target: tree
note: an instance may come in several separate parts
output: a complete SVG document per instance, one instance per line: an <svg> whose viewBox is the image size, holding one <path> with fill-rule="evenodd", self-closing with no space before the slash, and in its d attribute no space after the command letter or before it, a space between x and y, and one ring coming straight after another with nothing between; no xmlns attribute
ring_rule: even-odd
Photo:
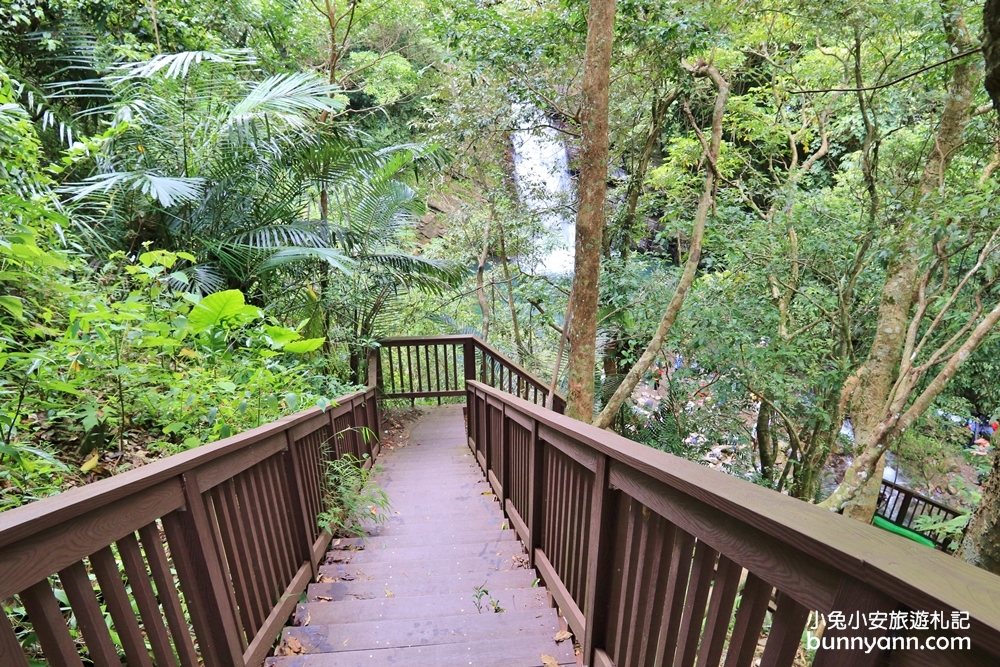
<svg viewBox="0 0 1000 667"><path fill-rule="evenodd" d="M863 448L883 449L879 441L887 435L886 420L895 421L886 411L886 406L908 398L898 394L902 387L916 388L915 384L905 381L904 349L907 345L909 330L920 325L919 318L911 321L911 312L921 284L921 255L925 251L912 221L918 216L928 214L925 204L931 194L943 188L948 166L961 145L977 81L977 66L973 60L966 58L955 65L948 88L948 95L930 154L925 163L914 196L911 213L897 231L897 244L887 272L872 343L865 363L845 383L841 403L849 403L857 439ZM843 510L846 515L868 522L874 514L884 462L878 455L871 470L864 470L858 463L871 457L858 457L845 475L845 481L823 505ZM953 52L964 53L970 51L974 42L960 10L952 2L942 2L942 15L947 41ZM858 89L864 88L859 77L856 81ZM861 49L860 41L856 40L856 49ZM858 479L867 480L858 487Z"/></svg>
<svg viewBox="0 0 1000 667"><path fill-rule="evenodd" d="M688 256L684 269L673 296L654 334L639 359L630 369L614 394L594 421L594 425L603 428L609 428L613 423L619 411L650 367L658 354L680 311L686 296L694 280L701 257L701 249L707 220L715 199L718 174L717 169L722 137L722 125L730 87L715 68L702 60L691 69L693 76L710 78L717 89L717 93L713 110L710 140L706 143L688 107L684 107L703 144L705 167L706 172L702 194L695 215Z"/></svg>
<svg viewBox="0 0 1000 667"><path fill-rule="evenodd" d="M579 201L576 230L573 287L573 314L569 324L568 342L570 355L566 415L588 422L592 419L594 406L594 383L599 283L608 171L608 115L611 57L614 33L615 0L591 0L588 18L588 28L580 109L581 139Z"/></svg>

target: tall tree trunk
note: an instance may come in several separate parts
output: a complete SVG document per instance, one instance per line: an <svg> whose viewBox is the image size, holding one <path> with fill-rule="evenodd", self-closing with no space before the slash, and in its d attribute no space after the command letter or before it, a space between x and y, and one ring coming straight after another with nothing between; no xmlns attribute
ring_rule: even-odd
<svg viewBox="0 0 1000 667"><path fill-rule="evenodd" d="M614 33L615 0L590 0L580 113L581 133L581 156L579 186L579 204L576 228L573 288L573 313L568 338L570 354L566 415L589 422L593 415L596 336L600 270L609 145L608 132L608 116L611 57Z"/></svg>
<svg viewBox="0 0 1000 667"><path fill-rule="evenodd" d="M630 397L641 379L652 364L679 313L687 293L693 282L698 266L707 218L715 200L716 168L721 142L722 122L729 93L729 85L715 68L700 61L693 69L694 76L706 76L712 79L718 90L713 113L711 136L705 148L706 173L702 195L696 211L689 252L682 275L671 300L653 336L641 356L628 372L607 404L593 423L600 428L610 428L622 406ZM692 124L698 132L697 126L691 117Z"/></svg>
<svg viewBox="0 0 1000 667"><path fill-rule="evenodd" d="M900 226L897 232L898 243L895 254L889 265L881 299L873 341L866 360L859 372L850 402L857 443L869 443L885 418L885 410L890 391L896 382L911 311L916 294L920 273L921 238L912 232L909 223ZM935 138L934 147L925 164L913 206L918 211L925 196L943 187L944 173L962 140L974 94L976 63L966 58L955 65L949 86L949 93ZM843 507L844 515L869 523L875 511L881 480L873 474ZM960 51L968 50L974 43L960 11L951 1L941 3L948 44ZM845 476L844 483L851 483L852 478Z"/></svg>
<svg viewBox="0 0 1000 667"><path fill-rule="evenodd" d="M981 488L982 497L970 520L958 554L966 561L996 574L1000 574L1000 460L994 452L992 469Z"/></svg>
<svg viewBox="0 0 1000 667"><path fill-rule="evenodd" d="M981 488L981 499L969 522L959 552L964 561L1000 575L1000 460L994 452L991 471ZM1000 0L985 0L983 31L983 51L986 65L985 78L985 87L994 103L994 107L1000 112ZM994 166L995 160L989 163Z"/></svg>

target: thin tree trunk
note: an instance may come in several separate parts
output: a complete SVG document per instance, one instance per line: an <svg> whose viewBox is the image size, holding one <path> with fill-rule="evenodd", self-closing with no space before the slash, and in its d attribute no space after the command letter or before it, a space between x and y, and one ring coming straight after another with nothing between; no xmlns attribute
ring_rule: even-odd
<svg viewBox="0 0 1000 667"><path fill-rule="evenodd" d="M633 228L638 201L642 191L646 173L654 150L658 142L667 111L679 95L675 89L662 98L657 97L653 100L649 125L640 157L634 172L631 177L627 188L625 209L618 222L620 233L624 241L620 250L623 258L627 257L628 249L627 236L629 231ZM613 237L610 233L605 243L605 250L606 256L610 256Z"/></svg>
<svg viewBox="0 0 1000 667"><path fill-rule="evenodd" d="M707 218L715 200L716 168L721 142L722 122L729 93L729 85L712 66L700 62L693 70L694 76L707 76L712 79L718 90L714 108L710 141L705 147L706 173L702 195L696 211L689 252L681 278L655 333L637 362L628 372L607 404L593 423L600 428L610 428L623 404L628 400L659 352L680 310L687 293L693 283L698 266Z"/></svg>
<svg viewBox="0 0 1000 667"><path fill-rule="evenodd" d="M756 422L756 432L757 444L761 466L761 475L771 483L774 478L774 455L770 422L772 413L771 408L765 401L761 401Z"/></svg>
<svg viewBox="0 0 1000 667"><path fill-rule="evenodd" d="M507 285L508 303L511 316L516 348L519 362L523 361L525 351L523 342L520 331L514 300L514 296L507 255L505 245L504 231L502 223L498 223L499 233L500 251L504 278Z"/></svg>
<svg viewBox="0 0 1000 667"><path fill-rule="evenodd" d="M959 555L966 561L996 574L1000 574L1000 500L1000 460L994 452L992 469L981 487L982 497L970 520L960 547Z"/></svg>
<svg viewBox="0 0 1000 667"><path fill-rule="evenodd" d="M569 327L568 343L570 350L569 378L566 415L589 423L593 415L596 339L599 283L609 147L608 118L611 55L614 35L615 0L590 0L581 105L579 115L581 126L581 163L579 185L579 204L576 227L574 273L572 293L574 315Z"/></svg>
<svg viewBox="0 0 1000 667"><path fill-rule="evenodd" d="M478 258L476 291L478 301L481 311L482 324L481 328L484 341L488 341L490 322L490 307L485 294L484 283L485 264L488 257L490 230L492 218L492 211L487 219L482 250Z"/></svg>
<svg viewBox="0 0 1000 667"><path fill-rule="evenodd" d="M896 382L911 311L916 294L920 273L921 238L912 232L909 224L903 224L898 231L899 244L887 271L872 344L851 397L851 414L858 443L865 443L877 440L875 436L885 418L886 403ZM960 60L955 66L949 86L949 93L935 138L934 147L925 164L913 208L918 210L924 197L942 187L947 167L961 143L973 98L976 64L969 60ZM875 511L881 481L872 475L863 486L850 492L851 501L843 505L844 515L869 523ZM970 49L973 43L961 12L949 2L943 2L942 7L949 44L961 51ZM854 484L854 478L845 476L844 484Z"/></svg>
<svg viewBox="0 0 1000 667"><path fill-rule="evenodd" d="M555 365L549 390L549 401L548 406L551 410L554 405L554 398L558 384L558 380L571 320L572 316L573 299L571 293L569 297L562 330L558 347Z"/></svg>

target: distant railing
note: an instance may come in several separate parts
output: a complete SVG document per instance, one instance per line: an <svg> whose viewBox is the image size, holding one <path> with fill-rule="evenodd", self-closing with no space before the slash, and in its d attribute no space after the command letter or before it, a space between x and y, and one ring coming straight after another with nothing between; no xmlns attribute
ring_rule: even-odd
<svg viewBox="0 0 1000 667"><path fill-rule="evenodd" d="M373 387L340 398L324 412L317 407L214 443L0 514L0 600L18 597L48 665L82 667L81 648L96 667L120 667L119 646L114 643L100 604L108 611L129 667L259 667L312 577L331 537L317 522L325 497L324 462L348 454L377 456L379 445L360 431L363 427L377 433L380 422ZM29 667L9 618L0 624L0 666ZM67 622L68 611L75 616L75 639ZM70 609L59 603L64 591Z"/></svg>
<svg viewBox="0 0 1000 667"><path fill-rule="evenodd" d="M488 344L474 336L454 335L450 336L388 338L380 340L377 359L380 396L387 398L424 398L465 397L466 380L475 380L561 413L565 406L565 400L557 393L549 400L549 388L525 369Z"/></svg>
<svg viewBox="0 0 1000 667"><path fill-rule="evenodd" d="M915 520L921 516L931 517L937 522L944 522L960 516L961 512L906 487L884 479L881 485L879 501L876 511L877 515L900 526L919 532L932 541L940 548L946 548L952 540L947 537L939 537L932 533L923 533L914 527Z"/></svg>
<svg viewBox="0 0 1000 667"><path fill-rule="evenodd" d="M816 651L813 667L857 667L927 665L1000 665L1000 577L873 527L571 419L476 381L467 381L468 440L515 530L529 549L529 557L582 646L584 664L606 667L678 666L787 667L797 663L810 612L841 613L844 623L825 627L824 641L844 640L844 649ZM913 644L934 636L940 641L969 638L970 648L938 651ZM868 638L872 648L853 638Z"/></svg>

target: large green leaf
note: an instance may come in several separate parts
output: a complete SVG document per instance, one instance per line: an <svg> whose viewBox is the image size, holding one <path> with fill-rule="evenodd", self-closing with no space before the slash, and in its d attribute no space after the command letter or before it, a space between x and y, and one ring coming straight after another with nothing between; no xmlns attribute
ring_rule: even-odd
<svg viewBox="0 0 1000 667"><path fill-rule="evenodd" d="M284 345L283 350L286 352L301 354L313 351L319 348L324 342L326 338L314 338L312 339L307 339L290 342Z"/></svg>
<svg viewBox="0 0 1000 667"><path fill-rule="evenodd" d="M228 318L234 317L245 312L245 299L243 293L238 290L228 290L217 292L204 297L192 310L188 317L189 325L196 331L202 331L210 327L218 325Z"/></svg>

